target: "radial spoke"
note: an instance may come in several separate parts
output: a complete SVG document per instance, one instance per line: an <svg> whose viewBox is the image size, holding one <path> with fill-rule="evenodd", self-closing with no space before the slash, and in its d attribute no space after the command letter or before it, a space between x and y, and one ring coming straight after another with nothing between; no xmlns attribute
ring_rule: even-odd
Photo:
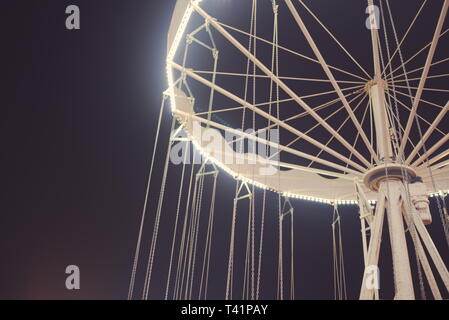
<svg viewBox="0 0 449 320"><path fill-rule="evenodd" d="M250 34L237 28L228 25L221 22L216 22L220 25L226 28L248 36L262 42L269 44L282 50L289 53L315 63L319 63L319 61L310 57L307 56L299 53L295 51L279 45L277 45L272 42L267 40ZM359 79L366 82L368 79L349 72L334 66L329 65L329 68Z"/></svg>
<svg viewBox="0 0 449 320"><path fill-rule="evenodd" d="M238 41L231 35L218 23L202 9L193 3L194 10L200 14L205 19L209 21L215 28L219 32L231 43L257 66L261 71L267 75L286 93L292 98L318 122L322 124L322 126L332 134L349 150L353 150L358 159L368 166L371 165L361 153L356 150L339 134L315 112L305 101L298 97L298 95L283 82L279 79L262 63L253 55ZM311 139L309 136L304 139ZM341 92L338 94L342 96ZM278 121L280 120L274 118Z"/></svg>
<svg viewBox="0 0 449 320"><path fill-rule="evenodd" d="M203 115L214 114L218 113L234 111L241 110L245 108L244 106L241 106L237 107L223 109L220 109L208 111L197 113L194 114L198 116Z"/></svg>
<svg viewBox="0 0 449 320"><path fill-rule="evenodd" d="M322 92L318 93L301 96L298 98L302 99L305 99L317 97L336 93L334 89L330 91ZM256 104L253 106L265 106L270 104L274 104L288 102L295 101L295 99L293 98L286 98L288 99L284 99L276 101L270 101L262 103ZM355 86L342 89L342 91L343 91L356 90L350 93L351 94L357 93L361 90L363 90L364 86L364 85L359 85Z"/></svg>
<svg viewBox="0 0 449 320"><path fill-rule="evenodd" d="M398 78L409 75L409 74L414 73L416 72L424 69L424 67L419 67L421 68L417 68L410 71L408 71L399 75L397 75L391 78L388 78L387 81L390 82ZM434 66L443 63L447 61L449 61L449 57L438 61L431 64L431 66ZM405 67L405 62L404 65ZM420 77L419 79L421 79Z"/></svg>
<svg viewBox="0 0 449 320"><path fill-rule="evenodd" d="M354 112L358 110L360 106L366 97L367 95L367 93L363 94L364 93L360 93L359 95L353 98L350 102L352 102L361 96L362 96L362 99L356 104L354 108ZM337 132L340 132L343 127L350 119L350 118L348 115L337 129ZM336 113L344 108L344 106L342 106L335 112L326 118L326 120L329 119L336 114ZM333 137L331 137L326 143L325 145L328 146L330 142L335 138ZM310 132L317 127L315 127L311 129L308 131ZM359 133L356 135L359 136Z"/></svg>
<svg viewBox="0 0 449 320"><path fill-rule="evenodd" d="M426 49L433 43L431 42L429 42L429 43L418 51L402 64L395 68L395 69L385 76L386 79L392 77L396 71L402 68L406 65L412 60ZM439 37L439 38L443 37L448 31L449 33L449 28L447 28L444 32L443 31ZM415 70L421 70L422 68ZM396 78L395 76L393 79ZM434 65L436 64L431 64Z"/></svg>
<svg viewBox="0 0 449 320"><path fill-rule="evenodd" d="M275 117L256 107L217 85L214 84L191 71L171 61L171 66L203 84L212 88L212 87L218 92L253 111L292 133L296 135L301 136L307 141L321 149L324 147L326 152L347 163L348 159L339 153L331 149L326 147L321 143L310 137L304 134L300 131L287 124ZM365 169L358 164L350 160L350 165L359 170L363 171ZM310 111L315 112L311 108Z"/></svg>
<svg viewBox="0 0 449 320"><path fill-rule="evenodd" d="M420 90L427 91L438 92L449 93L449 90L445 89L433 88L426 88L424 87ZM395 85L395 87L399 88L403 88L407 89L408 88L416 90L420 89L421 88L411 86L407 86Z"/></svg>
<svg viewBox="0 0 449 320"><path fill-rule="evenodd" d="M447 160L445 161L440 163L432 167L433 170L442 168L448 166L449 166L449 160Z"/></svg>
<svg viewBox="0 0 449 320"><path fill-rule="evenodd" d="M252 105L255 107L263 107L268 106L272 104L277 104L294 101L294 98L288 98L275 101L270 101L259 103ZM334 89L329 91L322 92L301 96L298 98L305 99L312 98L331 94L335 94L336 92ZM365 87L365 84L358 85L349 87L341 89L342 92L350 91L351 90L356 90L352 92L345 95L346 96L353 94L358 93ZM224 109L218 109L210 113L217 113L225 111L232 111L242 109L245 107L239 106L239 107ZM206 73L210 73L205 71L198 71L191 69L189 70L193 72L199 74ZM210 112L203 112L195 114L198 115L208 114ZM308 112L301 113L301 117L308 114ZM315 111L320 110L315 107L311 109ZM250 76L252 75L247 75ZM267 77L269 76L264 76ZM328 80L323 80L326 81ZM338 100L340 99L335 99Z"/></svg>
<svg viewBox="0 0 449 320"><path fill-rule="evenodd" d="M335 90L331 90L329 91L324 92L313 94L312 94L301 96L298 98L304 99L316 97L324 95L333 94L337 93L336 92ZM355 92L356 93L359 91L364 89L365 85L357 85L359 86L355 86L342 89L340 90L343 92L347 91L352 90L356 90ZM355 89L360 89L358 90Z"/></svg>
<svg viewBox="0 0 449 320"><path fill-rule="evenodd" d="M340 100L341 99L337 98L318 106L313 108L314 111L319 111L323 109L331 106ZM305 115L306 117L309 113L305 111L304 112L286 119L282 121L289 121L304 117ZM353 92L346 95L344 96L348 97L351 95L359 93L360 95L360 92Z"/></svg>
<svg viewBox="0 0 449 320"><path fill-rule="evenodd" d="M361 172L358 172L352 169L344 167L333 162L322 159L317 158L307 153L302 152L265 139L259 137L253 134L247 133L243 131L235 129L229 127L215 122L211 120L208 120L180 110L174 110L174 113L179 115L179 116L188 118L192 120L198 121L221 130L235 134L256 142L272 147L299 157L318 162L326 166L340 171L345 172L359 176Z"/></svg>
<svg viewBox="0 0 449 320"><path fill-rule="evenodd" d="M297 77L279 76L278 78L282 80L306 81L309 82L319 82L330 83L330 80L326 79L304 78ZM266 75L258 75L239 73L219 72L215 72L215 74L218 75L228 76L245 77L249 77L264 78L269 79L270 77ZM361 85L366 83L367 82L359 81L351 81L337 80L337 83L354 84L359 84ZM196 73L201 74L213 74L214 72L212 71L208 71L192 70Z"/></svg>
<svg viewBox="0 0 449 320"><path fill-rule="evenodd" d="M368 104L369 106L369 101L367 104L367 107L365 111L363 117L362 122L362 124L367 114L368 108L369 110ZM356 145L360 136L358 133L356 136L355 142L354 140L354 145ZM351 153L349 157L351 160L353 156Z"/></svg>
<svg viewBox="0 0 449 320"><path fill-rule="evenodd" d="M397 80L391 81L394 83L400 83L410 81L417 81L421 79L422 78L410 78L412 79L407 79ZM430 79L446 77L449 77L449 73L445 74L444 74L429 76L426 78Z"/></svg>
<svg viewBox="0 0 449 320"><path fill-rule="evenodd" d="M446 105L436 118L423 136L408 157L404 163L409 164L416 154L424 145L428 138L431 136L435 129L441 121L445 116L449 110L449 101Z"/></svg>
<svg viewBox="0 0 449 320"><path fill-rule="evenodd" d="M425 103L431 106L435 107L439 109L443 109L444 107L442 106L431 102L423 99L421 99L421 102ZM392 89L390 88L391 91L393 91L398 94L402 95L406 97L414 99L413 98L413 97L406 93L400 92L402 91ZM408 109L411 111L411 108Z"/></svg>
<svg viewBox="0 0 449 320"><path fill-rule="evenodd" d="M343 105L336 110L325 118L325 120L328 120L333 117L339 112L344 109ZM289 142L286 146L290 146L300 140L300 137L296 137L296 138ZM309 134L311 132L319 126L319 124L315 125L305 132L305 134ZM344 124L349 120L349 115L344 121L342 125L337 129L337 132L339 132ZM352 102L361 96L364 93L360 93L360 94L353 98L350 102ZM354 109L355 112L361 104L359 102ZM325 146L329 146L328 145L333 138L331 136L331 140L326 143ZM318 157L320 156L323 151L324 150L320 150L319 154L316 156ZM361 101L363 101L366 96L366 93L365 95ZM278 154L274 154L272 157L276 156ZM338 98L337 101L339 100Z"/></svg>
<svg viewBox="0 0 449 320"><path fill-rule="evenodd" d="M384 75L387 69L390 65L391 64L393 59L400 49L402 44L405 40L417 19L427 2L427 0L424 0L423 3L419 9L417 13L411 23L409 27L405 33L403 37L399 43L397 47L391 56L382 73Z"/></svg>
<svg viewBox="0 0 449 320"><path fill-rule="evenodd" d="M356 128L360 134L367 148L376 162L379 162L377 155L373 148L371 143L367 137L351 108L348 102L342 93L329 67L325 61L322 55L311 36L293 4L292 4L291 0L286 0L286 3L302 32L305 36L309 44L314 52L322 67L332 84L337 93L344 105L350 117ZM355 150L353 147L349 150Z"/></svg>
<svg viewBox="0 0 449 320"><path fill-rule="evenodd" d="M423 70L416 94L413 101L412 109L410 113L401 143L398 154L398 158L402 157L407 141L416 113L421 97L423 90L430 68L442 29L449 5L449 0L445 0L443 6L437 25L434 35L432 43L430 47L428 55Z"/></svg>
<svg viewBox="0 0 449 320"><path fill-rule="evenodd" d="M428 164L431 165L438 161L439 161L449 156L449 150L447 150L442 152L437 156L436 156L428 161ZM438 164L437 167L441 166L441 164ZM447 162L446 160L445 163Z"/></svg>
<svg viewBox="0 0 449 320"><path fill-rule="evenodd" d="M318 111L329 107L339 101L338 97L337 99L332 100L323 104L313 108L316 111ZM295 115L283 120L282 121L286 123L287 122L298 119L304 117L308 115L308 112L302 112L301 114ZM279 126L275 123L272 124L261 128L254 132L256 135L261 133L270 129ZM241 140L243 138L237 138L235 139L230 141L229 144L232 144L237 142Z"/></svg>
<svg viewBox="0 0 449 320"><path fill-rule="evenodd" d="M413 162L412 166L416 167L416 166L420 164L427 159L436 151L441 147L448 141L449 141L449 133L448 133L428 150L427 150L426 154L423 155Z"/></svg>
<svg viewBox="0 0 449 320"><path fill-rule="evenodd" d="M391 113L393 117L397 122L399 126L399 130L402 130L402 132L404 131L404 127L403 126L400 122L400 120L394 112ZM414 148L415 148L415 144L413 142L410 138L409 136L408 141L412 146ZM409 107L408 109L410 110ZM420 156L419 152L418 153Z"/></svg>
<svg viewBox="0 0 449 320"><path fill-rule="evenodd" d="M402 106L409 111L411 111L411 108L405 104L396 97L395 97L392 95L387 91L387 94L400 104ZM420 115L418 114L417 113L418 118L426 123L426 124L431 125L431 123ZM443 135L444 135L444 131L443 133L440 129L436 128L435 130L436 130ZM400 93L399 91L395 91L396 93ZM402 128L402 125L401 126Z"/></svg>
<svg viewBox="0 0 449 320"><path fill-rule="evenodd" d="M353 86L341 89L342 92L359 89L355 92L357 92L365 87L365 83L361 82L341 81L341 83L354 83L352 84L360 83L360 84ZM330 90L323 92L315 93L302 96L299 96L300 99L304 99L316 97L330 94L334 94L338 91L334 90ZM275 101L271 101L255 104L253 105L258 107L273 104L288 102L294 101L294 98L288 98ZM280 79L295 80L313 81L314 79L281 77L277 77ZM211 71L198 71L193 69L189 69L193 72L199 74L207 74L214 73ZM249 77L254 77L254 75L248 74L249 75L243 74L221 73L221 74L232 75L236 75L244 77L248 76ZM267 78L271 78L270 76L264 75L256 75L256 77ZM316 79L314 81L325 82L330 82L330 80L320 80ZM220 74L218 71L217 74Z"/></svg>
<svg viewBox="0 0 449 320"><path fill-rule="evenodd" d="M338 40L332 33L322 22L305 4L302 0L298 0L304 7L321 26L332 38L346 54L360 69L369 79L371 77L368 73L360 64L347 50Z"/></svg>
<svg viewBox="0 0 449 320"><path fill-rule="evenodd" d="M320 105L313 108L314 111L319 111L323 109L327 108L331 106L339 101L339 97L335 99ZM292 116L286 119L282 120L283 122L287 122L302 118L308 115L308 112L303 112L299 114ZM265 127L259 129L254 133L257 134L270 129L277 126L277 124L272 124ZM237 139L230 142L234 143L240 140L240 138ZM353 93L346 95L348 96L353 94Z"/></svg>
<svg viewBox="0 0 449 320"><path fill-rule="evenodd" d="M370 102L369 99L368 99L364 113L362 117L361 124L363 125L364 122L368 113L369 107ZM361 135L357 134L355 139L354 144L356 147L359 138L360 136ZM351 153L349 157L351 159L353 156Z"/></svg>
<svg viewBox="0 0 449 320"><path fill-rule="evenodd" d="M265 107L270 105L271 104L279 104L287 102L291 102L295 100L292 98L286 98L288 99L284 99L273 101L269 101L261 103L254 104L253 106L256 107ZM302 96L299 98L303 99L331 94L336 92L333 90L331 91L323 92L319 93ZM341 90L343 91L355 90L354 89L365 87L361 85L359 86L350 87L343 89ZM360 90L357 90L349 93L348 95L354 94L360 92ZM245 107L240 106L239 107L231 108L236 110L238 109L242 109ZM307 115L308 115L308 112L304 112L300 114ZM314 107L313 110L317 111L321 109L315 109L318 107ZM207 114L209 112L202 112L201 115L203 114ZM215 111L219 112L222 110L220 109L219 109ZM198 116L201 113L197 113ZM335 100L339 100L338 98ZM215 112L213 110L212 113Z"/></svg>
<svg viewBox="0 0 449 320"><path fill-rule="evenodd" d="M319 174L332 177L343 179L351 181L354 181L355 178L361 175L347 174L341 174L326 170L314 168L306 167L298 165L283 162L275 161L271 161L267 160L270 164L274 166L278 166L290 169L295 170L313 173Z"/></svg>
<svg viewBox="0 0 449 320"><path fill-rule="evenodd" d="M366 97L367 95L367 93L366 93L356 106L354 109L354 111L356 111L362 103ZM348 116L339 127L337 130L339 132L343 127L349 120L350 119L349 116ZM364 120L368 109L369 100L368 99L367 107L363 115L362 120L362 124ZM325 145L328 146L334 139L334 137L330 137L332 138L329 138ZM353 145L355 146L359 137L360 137L359 133L357 133L355 141ZM317 158L318 157L322 154L322 150L317 154ZM350 160L353 155L352 152L349 157ZM313 162L309 164L310 167L313 163ZM360 96L359 94L358 98Z"/></svg>

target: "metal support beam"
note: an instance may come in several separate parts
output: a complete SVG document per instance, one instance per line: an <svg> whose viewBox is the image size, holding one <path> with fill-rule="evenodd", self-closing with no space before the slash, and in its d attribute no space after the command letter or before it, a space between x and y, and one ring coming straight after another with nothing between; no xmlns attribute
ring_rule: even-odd
<svg viewBox="0 0 449 320"><path fill-rule="evenodd" d="M449 0L445 0L439 18L426 61L423 70L416 94L414 98L411 112L408 119L407 124L405 128L403 138L399 150L398 154L398 158L402 157L413 122L415 118L416 113L423 91L425 83L427 79L434 55L442 29L449 6Z"/></svg>
<svg viewBox="0 0 449 320"><path fill-rule="evenodd" d="M260 70L271 78L274 82L303 108L318 122L349 150L353 152L356 157L367 166L370 167L371 165L368 160L337 132L325 121L303 100L291 89L273 73L259 60L228 32L212 17L206 13L203 9L196 5L192 4L193 9L205 19L232 44L257 66Z"/></svg>
<svg viewBox="0 0 449 320"><path fill-rule="evenodd" d="M413 221L420 236L428 252L434 263L436 268L440 275L442 279L447 291L449 291L449 273L433 241L424 224L419 215L417 211L412 209L412 215Z"/></svg>
<svg viewBox="0 0 449 320"><path fill-rule="evenodd" d="M218 92L244 106L274 123L307 141L315 146L350 165L355 168L361 171L365 171L365 168L344 156L338 153L334 150L326 146L312 138L288 124L258 108L255 107L251 104L219 86L212 83L206 79L196 74L191 70L185 68L171 61L171 65L176 69L184 73L193 79L194 79L207 86L212 87ZM354 148L351 145L351 149L356 152Z"/></svg>
<svg viewBox="0 0 449 320"><path fill-rule="evenodd" d="M370 90L370 96L372 103L373 114L376 131L376 141L379 157L383 163L391 163L393 156L391 140L389 128L390 126L386 110L385 97L385 93L384 89L381 84L377 84L372 86Z"/></svg>
<svg viewBox="0 0 449 320"><path fill-rule="evenodd" d="M403 196L405 193L402 181L381 181L381 187L386 194L387 208L387 213L389 225L391 246L393 260L394 280L396 291L395 296L395 300L414 300L415 298L407 245L402 210L402 206Z"/></svg>
<svg viewBox="0 0 449 320"><path fill-rule="evenodd" d="M449 110L449 101L448 101L445 106L434 120L431 125L421 139L407 158L405 162L406 164L410 164L410 163L415 156L423 146L435 129L443 119Z"/></svg>
<svg viewBox="0 0 449 320"><path fill-rule="evenodd" d="M347 100L343 94L340 87L337 82L329 67L317 46L306 27L300 16L298 12L290 0L285 0L286 3L292 14L294 18L307 40L310 46L314 52L329 80L330 80L333 87L343 104L345 108L361 137L376 163L380 163L376 153L372 147L372 145L356 117L354 113Z"/></svg>

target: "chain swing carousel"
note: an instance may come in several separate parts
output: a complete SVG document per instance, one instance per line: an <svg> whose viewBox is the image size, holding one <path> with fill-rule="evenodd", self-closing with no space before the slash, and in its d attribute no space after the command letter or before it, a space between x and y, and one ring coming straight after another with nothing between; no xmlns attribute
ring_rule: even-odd
<svg viewBox="0 0 449 320"><path fill-rule="evenodd" d="M348 206L356 206L359 212L363 261L366 271L361 273L359 299L382 299L377 268L385 267L379 261L384 224L388 224L389 242L384 242L391 250L395 299L426 298L426 290L436 299L448 298L449 274L439 250L449 250L449 218L446 201L449 188L449 121L448 58L441 56L448 53L447 16L449 1L410 0L411 18L400 13L400 4L387 0L369 0L361 6L359 1L339 1L271 0L222 1L214 0L177 0L168 34L167 65L168 88L163 95L146 196L134 259L128 298L207 299L209 295L216 232L228 233L226 272L213 275L225 281L224 299L259 299L264 278L263 265L267 259L277 263L276 288L271 295L278 299L295 299L295 225L296 199L327 204L333 213L330 229L332 233L333 286L335 299L348 299L340 213ZM221 212L215 201L222 196L218 177L229 175L236 183L231 212ZM173 118L166 155L157 142L163 140L161 126L164 112L170 111ZM175 165L171 156L180 147L182 171L176 185L166 177ZM163 288L154 284L154 267L162 259L168 260ZM170 235L169 248L159 239L164 215L171 215ZM446 243L434 243L427 227L430 223L441 224ZM264 250L267 233L277 234L276 260L271 251ZM148 211L153 213L149 250L143 250ZM361 43L346 43L352 38L337 28L350 24L355 20L354 38ZM225 230L215 222L217 214L228 215L231 230ZM155 162L163 163L162 184L155 182ZM144 274L143 291L137 289L136 281L141 266ZM348 15L337 23L331 9ZM267 215L276 215L277 226L266 224ZM151 191L160 193L157 201L151 201ZM173 210L163 209L177 197ZM417 49L409 42L424 44ZM199 164L191 163L192 158L201 160ZM414 283L419 283L419 294L415 289ZM244 236L236 230L246 229Z"/></svg>

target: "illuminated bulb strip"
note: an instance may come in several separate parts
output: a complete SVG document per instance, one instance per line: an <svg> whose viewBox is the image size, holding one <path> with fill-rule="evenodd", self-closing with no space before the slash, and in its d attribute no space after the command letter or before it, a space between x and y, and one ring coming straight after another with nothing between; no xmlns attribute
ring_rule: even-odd
<svg viewBox="0 0 449 320"><path fill-rule="evenodd" d="M261 183L240 175L232 170L227 166L220 161L213 157L201 147L199 143L187 132L189 140L190 140L195 148L206 161L209 161L236 179L248 184L264 190L267 190L279 193L283 196L288 198L304 200L331 205L335 203L341 205L358 205L358 201L354 200L328 199L304 195L299 194L290 192L281 192ZM440 195L444 196L449 194L449 190L445 191L441 191L437 193L431 193L429 197L434 197ZM373 200L369 200L370 205L375 205L377 201Z"/></svg>
<svg viewBox="0 0 449 320"><path fill-rule="evenodd" d="M193 0L188 6L185 12L177 31L171 47L167 56L167 68L166 68L169 87L168 90L170 98L171 103L170 103L172 111L176 110L176 106L174 96L174 83L173 74L171 66L171 62L172 62L180 44L181 40L182 40L189 21L193 12L193 8L192 4L197 5L203 0Z"/></svg>
<svg viewBox="0 0 449 320"><path fill-rule="evenodd" d="M430 197L442 196L446 196L449 195L449 190L443 191L445 190L441 190L441 191L434 193L430 193Z"/></svg>
<svg viewBox="0 0 449 320"><path fill-rule="evenodd" d="M179 26L171 47L167 56L167 61L172 61L182 39L186 29L187 25L190 20L191 16L193 12L193 8L192 3L193 5L197 5L203 0L193 0L188 6Z"/></svg>
<svg viewBox="0 0 449 320"><path fill-rule="evenodd" d="M248 184L254 186L263 190L267 190L275 192L280 194L285 197L310 201L314 202L327 204L331 205L335 203L343 205L356 205L359 203L354 200L333 200L298 194L290 192L281 192L261 183L240 175L232 170L227 166L220 161L213 157L203 149L197 141L193 140L192 136L188 133L188 137L192 143L194 147L206 161L209 161L236 179Z"/></svg>

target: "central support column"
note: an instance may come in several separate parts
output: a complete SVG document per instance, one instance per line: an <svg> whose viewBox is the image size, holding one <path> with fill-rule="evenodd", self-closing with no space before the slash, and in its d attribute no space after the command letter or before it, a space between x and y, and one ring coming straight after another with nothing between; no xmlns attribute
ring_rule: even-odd
<svg viewBox="0 0 449 320"><path fill-rule="evenodd" d="M403 183L399 180L394 181L386 180L380 183L380 192L383 192L386 198L386 206L390 235L394 275L395 293L395 300L414 300L415 298L407 245L404 227L404 221L402 213L402 207Z"/></svg>
<svg viewBox="0 0 449 320"><path fill-rule="evenodd" d="M385 94L383 85L378 83L374 83L369 90L372 105L374 121L375 122L376 140L377 146L379 159L384 163L391 163L393 159L392 144L391 146L390 127L389 122L386 110L385 98Z"/></svg>
<svg viewBox="0 0 449 320"><path fill-rule="evenodd" d="M395 295L395 299L402 300L414 300L415 298L409 258L406 239L402 209L403 201L405 196L404 181L408 179L404 176L394 176L389 168L395 165L394 161L390 131L390 124L386 107L384 81L377 75L375 80L368 84L368 88L372 105L373 115L375 127L378 157L384 165L377 168L378 179L379 183L378 187L379 201L385 202L385 209L387 213L389 228L394 273ZM381 237L381 233L377 236Z"/></svg>
<svg viewBox="0 0 449 320"><path fill-rule="evenodd" d="M379 158L385 166L385 170L379 168L381 174L385 176L380 179L379 188L379 199L384 199L387 213L390 236L394 274L395 292L395 299L404 300L411 300L415 299L408 252L404 227L404 221L402 213L402 197L405 193L403 182L401 179L393 176L387 170L387 166L394 165L394 162L390 132L390 124L386 108L383 80L377 78L369 89L372 105L376 136L377 149Z"/></svg>
<svg viewBox="0 0 449 320"><path fill-rule="evenodd" d="M385 81L382 78L382 72L380 54L378 42L379 40L378 30L379 26L377 26L374 18L370 27L372 46L374 70L374 75L373 79L369 84L369 92L372 103L375 122L376 138L379 159L385 163L389 163L392 162L392 158L391 141L389 129L389 124L386 109L384 86ZM373 0L368 0L369 7L374 5Z"/></svg>

